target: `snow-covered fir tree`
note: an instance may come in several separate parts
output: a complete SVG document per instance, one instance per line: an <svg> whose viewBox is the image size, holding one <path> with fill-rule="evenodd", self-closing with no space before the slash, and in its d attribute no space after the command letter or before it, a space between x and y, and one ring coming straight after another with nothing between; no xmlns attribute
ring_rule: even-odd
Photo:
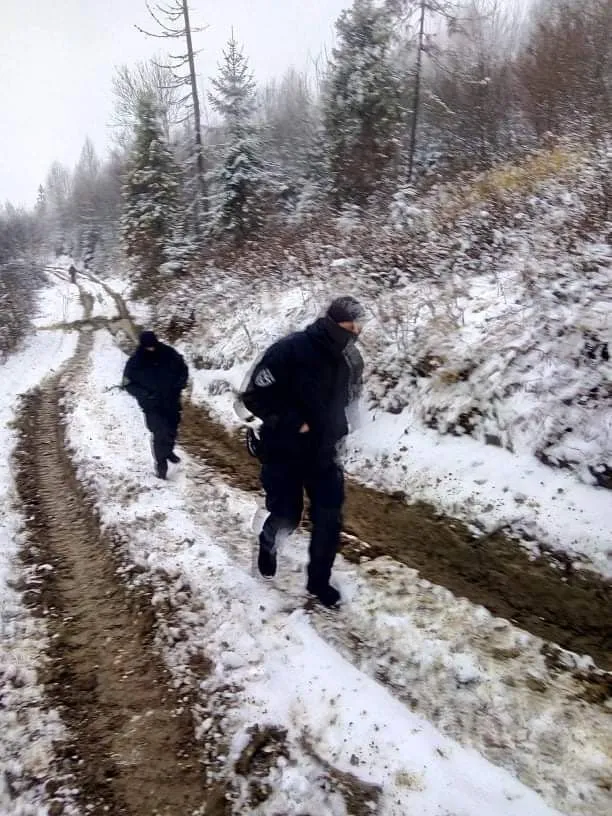
<svg viewBox="0 0 612 816"><path fill-rule="evenodd" d="M69 238L72 222L72 183L70 173L63 165L55 160L50 169L45 184L45 207L42 213L45 225L45 231L48 240L49 250L59 254L72 251Z"/></svg>
<svg viewBox="0 0 612 816"><path fill-rule="evenodd" d="M74 252L86 263L91 262L99 237L100 228L99 223L100 215L99 186L100 163L91 140L87 138L74 172L72 186L72 199L76 229L74 245Z"/></svg>
<svg viewBox="0 0 612 816"><path fill-rule="evenodd" d="M148 275L155 274L161 264L171 259L174 246L174 237L178 216L177 210L179 173L173 156L165 140L154 102L148 98L140 102L135 130L134 146L130 164L122 189L123 209L121 224L121 235L124 248L128 256L136 259L144 267L139 271Z"/></svg>
<svg viewBox="0 0 612 816"><path fill-rule="evenodd" d="M400 78L392 63L393 19L387 8L374 0L355 0L354 5L343 13L336 24L338 44L334 49L324 90L324 119L329 147L329 160L337 204L352 202L363 205L380 183L389 164L396 154L398 129L402 116Z"/></svg>
<svg viewBox="0 0 612 816"><path fill-rule="evenodd" d="M213 228L240 240L256 230L261 223L260 197L262 176L255 128L253 120L256 84L246 59L232 33L217 78L210 80L215 90L209 96L212 108L224 118L222 165L214 180L216 188L213 197Z"/></svg>

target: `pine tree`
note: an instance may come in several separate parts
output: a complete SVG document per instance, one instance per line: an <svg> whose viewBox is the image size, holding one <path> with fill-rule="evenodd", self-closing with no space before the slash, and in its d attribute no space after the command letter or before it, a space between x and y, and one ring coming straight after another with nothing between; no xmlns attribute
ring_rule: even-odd
<svg viewBox="0 0 612 816"><path fill-rule="evenodd" d="M214 216L218 227L238 240L253 232L260 224L259 197L261 182L261 170L253 121L256 85L248 63L232 34L223 58L224 62L219 68L219 77L211 80L216 93L209 94L210 101L215 111L223 117L224 123L225 140L222 167L217 179L219 189Z"/></svg>
<svg viewBox="0 0 612 816"><path fill-rule="evenodd" d="M35 209L37 215L41 215L45 213L47 202L47 198L45 188L41 185L39 185L37 195Z"/></svg>
<svg viewBox="0 0 612 816"><path fill-rule="evenodd" d="M75 252L87 265L92 257L99 238L99 200L98 192L100 168L100 163L91 140L87 137L73 176L72 193L72 201L76 231L75 242Z"/></svg>
<svg viewBox="0 0 612 816"><path fill-rule="evenodd" d="M149 98L140 102L135 132L135 141L130 167L125 177L122 192L124 206L121 223L121 236L126 254L137 259L145 267L144 272L153 276L161 265L171 257L171 250L177 218L178 182L178 171L172 154L165 141L154 103Z"/></svg>
<svg viewBox="0 0 612 816"><path fill-rule="evenodd" d="M52 248L56 255L72 251L69 236L72 221L71 206L72 184L70 172L57 161L52 164L48 174L45 185L45 197L46 203L44 216L46 232Z"/></svg>
<svg viewBox="0 0 612 816"><path fill-rule="evenodd" d="M329 147L330 168L334 184L337 205L349 201L363 205L380 183L389 164L396 154L398 126L402 116L400 101L400 81L390 59L393 39L393 22L388 10L373 0L355 0L352 8L345 11L336 24L339 45L334 49L324 90L324 121Z"/></svg>

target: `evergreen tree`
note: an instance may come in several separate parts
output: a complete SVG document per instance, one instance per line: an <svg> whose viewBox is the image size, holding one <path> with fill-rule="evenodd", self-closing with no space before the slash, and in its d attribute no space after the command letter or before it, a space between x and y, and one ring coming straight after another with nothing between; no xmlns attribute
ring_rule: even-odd
<svg viewBox="0 0 612 816"><path fill-rule="evenodd" d="M349 201L363 205L380 183L390 162L396 156L398 127L402 117L400 80L392 64L393 22L388 9L371 0L355 0L353 6L342 14L337 23L338 46L334 49L324 90L324 120L329 148L329 158L337 205Z"/></svg>
<svg viewBox="0 0 612 816"><path fill-rule="evenodd" d="M47 198L45 188L40 184L38 188L35 210L37 215L43 215L46 209L47 202Z"/></svg>
<svg viewBox="0 0 612 816"><path fill-rule="evenodd" d="M139 106L132 159L122 187L123 209L121 224L121 236L126 254L137 259L145 267L144 272L150 275L155 273L160 265L171 258L175 227L177 222L178 172L172 153L165 141L154 103L149 99L143 99Z"/></svg>
<svg viewBox="0 0 612 816"><path fill-rule="evenodd" d="M225 141L222 168L217 179L219 190L213 215L217 226L238 240L253 232L261 224L261 214L259 208L259 198L261 182L261 170L253 121L256 85L246 59L239 47L232 32L217 79L210 80L216 92L209 94L211 104L216 112L223 116Z"/></svg>
<svg viewBox="0 0 612 816"><path fill-rule="evenodd" d="M70 172L58 162L53 162L48 174L45 185L45 205L44 216L46 232L52 249L56 255L72 251L69 236L71 225L71 205L72 185Z"/></svg>
<svg viewBox="0 0 612 816"><path fill-rule="evenodd" d="M100 228L98 223L100 215L99 211L100 205L98 192L99 184L100 164L91 140L87 138L74 172L72 186L72 201L76 231L75 242L75 252L87 265L93 256L99 237Z"/></svg>
<svg viewBox="0 0 612 816"><path fill-rule="evenodd" d="M33 228L35 241L38 247L41 249L46 238L46 225L47 203L47 195L44 187L41 183L38 188L36 201L34 209Z"/></svg>

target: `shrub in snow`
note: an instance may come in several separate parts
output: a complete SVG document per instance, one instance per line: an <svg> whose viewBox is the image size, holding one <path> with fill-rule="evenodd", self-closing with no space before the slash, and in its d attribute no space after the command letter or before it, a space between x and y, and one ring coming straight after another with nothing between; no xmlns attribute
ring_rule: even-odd
<svg viewBox="0 0 612 816"><path fill-rule="evenodd" d="M38 269L31 264L13 262L0 265L0 312L3 318L0 324L0 362L19 345L31 325L31 319L35 308L37 292L43 282L43 278Z"/></svg>

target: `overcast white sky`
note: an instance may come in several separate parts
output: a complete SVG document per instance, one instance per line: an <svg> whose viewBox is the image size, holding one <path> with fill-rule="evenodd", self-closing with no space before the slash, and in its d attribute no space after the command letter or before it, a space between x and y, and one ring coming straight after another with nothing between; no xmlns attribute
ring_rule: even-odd
<svg viewBox="0 0 612 816"><path fill-rule="evenodd" d="M163 46L163 41L147 39L135 29L134 23L148 28L149 20L143 0L0 0L0 200L31 205L53 159L72 167L78 159L85 136L90 136L102 156L109 142L112 101L111 82L115 66L151 56ZM250 59L258 82L279 75L292 64L301 70L333 40L333 23L351 0L190 0L193 23L208 23L208 30L196 36L196 45L205 49L198 59L198 72L203 79L214 73L232 26Z"/></svg>

